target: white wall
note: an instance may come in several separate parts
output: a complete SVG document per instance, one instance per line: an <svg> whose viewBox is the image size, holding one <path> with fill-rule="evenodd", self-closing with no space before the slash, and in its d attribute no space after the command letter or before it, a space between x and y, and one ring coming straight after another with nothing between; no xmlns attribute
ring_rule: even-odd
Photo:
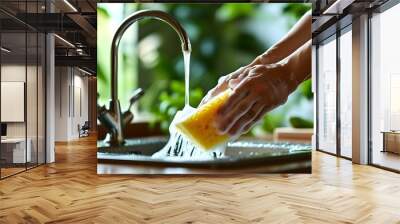
<svg viewBox="0 0 400 224"><path fill-rule="evenodd" d="M83 125L85 121L88 121L88 78L81 72L78 69L70 67L56 67L56 76L55 107L55 123L56 127L55 138L56 141L70 141L79 138L78 125Z"/></svg>
<svg viewBox="0 0 400 224"><path fill-rule="evenodd" d="M68 121L67 117L69 116L68 111L69 103L68 105L69 95L68 97L69 89L68 91L70 81L69 80L69 75L65 75L69 72L67 67L56 67L55 70L55 141L66 141L68 138Z"/></svg>
<svg viewBox="0 0 400 224"><path fill-rule="evenodd" d="M74 136L78 136L78 130L77 128L78 124L83 125L85 121L88 121L88 77L83 77L81 72L75 69L74 82L74 93L73 91L74 97L73 95L74 101L74 108L75 112L72 121L72 135ZM77 71L78 71L80 75L76 75Z"/></svg>
<svg viewBox="0 0 400 224"><path fill-rule="evenodd" d="M44 116L44 97L43 81L44 75L41 66L33 66L29 65L27 66L19 64L3 64L1 67L1 82L21 82L25 83L27 93L26 94L26 107L24 102L20 112L24 114L26 113L26 120L19 122L5 122L7 125L7 138L24 138L27 136L32 157L31 161L36 162L37 157L39 159L38 163L44 163L44 152L45 148L44 135L45 134L44 127L45 123ZM12 108L1 107L2 112L12 113ZM24 94L24 90L22 90L21 94ZM2 95L2 98L7 96Z"/></svg>
<svg viewBox="0 0 400 224"><path fill-rule="evenodd" d="M2 65L1 68L1 81L12 81L25 82L26 69L25 65ZM23 122L13 122L11 123L7 123L7 136L10 137L25 137L25 123ZM1 108L1 110L5 110L8 108Z"/></svg>

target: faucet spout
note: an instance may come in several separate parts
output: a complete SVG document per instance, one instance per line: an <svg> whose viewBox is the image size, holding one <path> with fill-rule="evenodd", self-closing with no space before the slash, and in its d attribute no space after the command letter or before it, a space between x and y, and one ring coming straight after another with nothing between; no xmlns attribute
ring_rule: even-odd
<svg viewBox="0 0 400 224"><path fill-rule="evenodd" d="M120 41L123 35L128 28L135 22L144 18L152 18L160 20L164 22L173 28L177 33L179 37L182 44L182 50L185 52L191 52L191 46L189 38L186 32L180 24L173 17L166 13L162 11L156 10L143 10L134 13L124 20L118 28L113 38L111 48L111 92L110 111L109 115L111 115L113 119L108 119L109 125L114 127L112 129L110 143L113 145L123 145L125 141L123 133L123 129L126 125L125 122L130 121L132 117L121 114L121 109L118 97L118 50Z"/></svg>
<svg viewBox="0 0 400 224"><path fill-rule="evenodd" d="M160 20L166 23L172 27L177 33L182 43L182 50L190 52L191 50L191 46L189 38L186 32L180 24L180 23L167 13L162 11L156 10L142 10L137 12L136 12L131 15L123 21L117 30L113 38L111 48L111 94L113 101L118 100L118 49L120 41L125 31L134 23L139 20L146 18L152 18Z"/></svg>

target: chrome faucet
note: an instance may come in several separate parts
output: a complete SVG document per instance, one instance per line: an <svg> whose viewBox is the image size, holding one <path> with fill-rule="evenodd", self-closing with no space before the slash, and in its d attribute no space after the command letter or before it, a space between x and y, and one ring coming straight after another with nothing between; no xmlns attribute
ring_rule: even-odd
<svg viewBox="0 0 400 224"><path fill-rule="evenodd" d="M118 97L118 49L120 41L125 31L135 22L144 18L152 18L160 20L171 26L177 33L182 43L182 51L191 51L190 41L186 32L180 24L171 16L163 11L155 10L143 10L134 13L124 20L118 28L113 38L111 48L111 99L108 111L104 106L98 108L98 118L106 128L110 136L109 143L112 145L124 145L125 140L123 131L126 125L132 121L134 115L128 110L122 114L120 104ZM130 101L132 106L133 102L139 98L134 95ZM140 90L137 94L142 95L144 91Z"/></svg>

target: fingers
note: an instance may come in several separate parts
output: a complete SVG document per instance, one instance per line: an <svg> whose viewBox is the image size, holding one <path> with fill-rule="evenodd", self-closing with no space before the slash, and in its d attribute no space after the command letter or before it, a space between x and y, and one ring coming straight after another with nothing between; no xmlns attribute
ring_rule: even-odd
<svg viewBox="0 0 400 224"><path fill-rule="evenodd" d="M228 84L229 88L233 89L237 87L235 86L238 86L243 79L248 75L251 70L251 68L244 68L246 69L242 69L242 73L241 73L237 76L235 77L237 78L234 78L230 80L229 80Z"/></svg>
<svg viewBox="0 0 400 224"><path fill-rule="evenodd" d="M234 89L241 81L241 79L237 78L235 79L230 80L228 84L229 88Z"/></svg>
<svg viewBox="0 0 400 224"><path fill-rule="evenodd" d="M243 79L240 83L240 84L236 86L232 93L229 97L227 101L222 105L217 114L217 116L223 116L233 109L235 106L236 105L240 102L248 95L249 95L251 83L249 79Z"/></svg>
<svg viewBox="0 0 400 224"><path fill-rule="evenodd" d="M248 96L244 98L228 112L220 115L219 117L217 114L216 123L215 125L221 134L226 134L236 122L250 110L254 104L254 100L249 96Z"/></svg>
<svg viewBox="0 0 400 224"><path fill-rule="evenodd" d="M260 121L260 119L264 116L267 111L268 113L268 109L264 107L265 108L262 108L256 116L251 120L242 128L241 133L245 133L249 131L256 123Z"/></svg>
<svg viewBox="0 0 400 224"><path fill-rule="evenodd" d="M233 136L246 132L267 112L284 103L287 99L289 91L285 79L281 77L285 70L279 65L257 65L238 70L242 71L239 75L235 72L227 82L224 82L228 87L233 89L232 93L218 111L215 120L215 125L222 135L227 133Z"/></svg>
<svg viewBox="0 0 400 224"><path fill-rule="evenodd" d="M218 79L218 83L214 88L210 90L202 100L199 105L200 106L206 103L211 100L215 96L229 88L229 83L231 80L235 80L239 81L243 78L237 79L244 76L242 74L246 67L240 67L240 68L233 72L227 75L223 76Z"/></svg>
<svg viewBox="0 0 400 224"><path fill-rule="evenodd" d="M246 68L247 67L240 67L240 68L233 72L227 75L227 77L229 77L228 79L230 80L238 78L243 72Z"/></svg>
<svg viewBox="0 0 400 224"><path fill-rule="evenodd" d="M257 117L261 115L258 115L262 112L263 108L262 104L258 102L256 102L246 113L242 114L242 115L231 127L227 132L229 135L234 136L241 133L249 124L254 122Z"/></svg>
<svg viewBox="0 0 400 224"><path fill-rule="evenodd" d="M211 89L201 101L199 105L199 106L203 106L202 105L207 103L209 101L215 96L216 96L218 92L219 92L217 88L212 88L214 89Z"/></svg>
<svg viewBox="0 0 400 224"><path fill-rule="evenodd" d="M229 77L227 76L222 76L218 81L218 82L217 86L216 86L210 90L209 91L206 95L202 100L199 105L200 106L201 106L209 101L214 97L218 95L220 93L224 91L228 88L228 81Z"/></svg>
<svg viewBox="0 0 400 224"><path fill-rule="evenodd" d="M211 90L206 94L205 98L204 96L199 105L199 106L203 106L202 105L207 103L212 97L212 92L211 91L213 90Z"/></svg>

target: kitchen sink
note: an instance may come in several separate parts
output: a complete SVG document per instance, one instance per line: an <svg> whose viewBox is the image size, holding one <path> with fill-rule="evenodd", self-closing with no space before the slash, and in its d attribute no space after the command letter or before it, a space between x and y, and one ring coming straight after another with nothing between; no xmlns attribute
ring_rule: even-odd
<svg viewBox="0 0 400 224"><path fill-rule="evenodd" d="M197 156L191 156L193 152L190 152L192 146L182 147L181 151L174 151L167 147L168 138L164 137L146 137L144 138L128 139L124 146L117 147L111 146L107 143L103 141L98 141L98 150L97 154L98 162L104 164L114 163L121 164L133 164L143 166L183 167L190 168L225 170L240 170L244 169L259 170L266 170L267 173L280 173L284 172L291 173L311 173L311 146L306 144L296 144L281 142L272 142L260 140L246 139L240 139L234 142L230 142L226 148L224 153L216 152L197 152Z"/></svg>

